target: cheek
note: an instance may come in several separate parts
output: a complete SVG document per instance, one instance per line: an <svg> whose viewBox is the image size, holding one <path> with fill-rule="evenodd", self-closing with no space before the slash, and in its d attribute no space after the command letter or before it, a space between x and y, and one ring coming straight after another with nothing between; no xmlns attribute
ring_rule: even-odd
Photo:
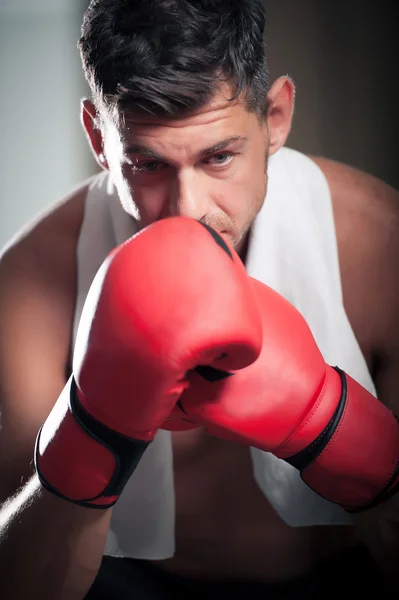
<svg viewBox="0 0 399 600"><path fill-rule="evenodd" d="M163 210L165 198L165 186L160 183L154 182L150 185L141 185L136 178L130 175L127 179L127 183L131 199L134 203L140 215L143 226L152 223L160 218Z"/></svg>
<svg viewBox="0 0 399 600"><path fill-rule="evenodd" d="M222 182L218 182L215 186L213 197L215 204L232 219L239 225L246 222L249 217L259 209L265 195L266 187L266 173L264 161L260 161L257 156L255 161L245 160L242 165L233 172L230 178Z"/></svg>

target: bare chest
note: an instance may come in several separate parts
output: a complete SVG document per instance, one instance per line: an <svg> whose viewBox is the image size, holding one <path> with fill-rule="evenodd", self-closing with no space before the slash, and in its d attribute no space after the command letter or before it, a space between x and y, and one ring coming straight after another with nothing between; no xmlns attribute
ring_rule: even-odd
<svg viewBox="0 0 399 600"><path fill-rule="evenodd" d="M255 482L252 472L252 461L248 447L208 436L200 428L194 431L173 433L176 509L176 553L173 558L162 562L162 566L170 571L203 579L237 577L279 580L297 576L311 569L315 561L325 554L347 545L353 538L352 528L345 527L305 528L290 528L281 520Z"/></svg>

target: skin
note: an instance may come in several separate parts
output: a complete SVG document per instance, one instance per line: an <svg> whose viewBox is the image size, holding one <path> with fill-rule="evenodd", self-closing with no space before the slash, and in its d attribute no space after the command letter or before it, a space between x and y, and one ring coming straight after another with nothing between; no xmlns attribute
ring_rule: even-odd
<svg viewBox="0 0 399 600"><path fill-rule="evenodd" d="M286 77L276 80L269 93L270 106L266 121L247 111L243 102L226 103L229 90L222 88L209 105L181 120L160 120L143 113L129 116L125 127L120 126L107 114L98 115L91 101L82 103L82 122L95 157L101 167L110 171L124 209L144 226L170 215L184 215L199 219L224 233L245 259L246 233L262 205L267 187L266 160L285 143L291 127L294 98L294 84ZM248 448L211 437L200 429L174 434L177 521L176 525L177 555L161 564L164 569L203 578L242 576L270 580L289 579L311 570L320 559L362 540L385 569L395 572L399 551L399 510L397 497L356 518L355 527L320 527L290 528L280 520L253 481ZM0 444L10 458L0 464L3 498L7 498L30 473L35 434L65 383L71 349L70 344L76 285L75 255L87 187L83 186L50 213L41 217L6 250L0 265L0 286L4 292L0 301L0 347L2 427ZM345 308L378 390L379 399L399 415L398 283L399 215L397 192L377 179L333 161L314 157L326 176L331 191L336 227ZM246 139L204 156L200 152L234 135ZM163 157L149 157L149 150ZM147 147L139 152L137 144Z"/></svg>

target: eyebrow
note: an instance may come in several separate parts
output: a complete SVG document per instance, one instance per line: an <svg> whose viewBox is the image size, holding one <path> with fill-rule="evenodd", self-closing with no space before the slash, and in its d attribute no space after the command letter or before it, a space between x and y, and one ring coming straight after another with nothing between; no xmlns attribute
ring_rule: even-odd
<svg viewBox="0 0 399 600"><path fill-rule="evenodd" d="M134 154L138 154L145 157L161 161L168 162L168 158L147 146L139 144L131 144L126 150L128 155ZM246 142L248 138L241 136L231 136L219 142L214 145L200 151L198 156L202 158L214 154L214 153L224 149L232 143L237 141L242 142Z"/></svg>

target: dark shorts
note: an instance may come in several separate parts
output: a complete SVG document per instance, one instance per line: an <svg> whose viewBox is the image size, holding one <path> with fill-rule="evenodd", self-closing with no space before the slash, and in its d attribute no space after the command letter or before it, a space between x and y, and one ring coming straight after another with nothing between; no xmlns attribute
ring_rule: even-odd
<svg viewBox="0 0 399 600"><path fill-rule="evenodd" d="M356 598L364 594L368 597L377 594L381 598L384 590L383 579L369 553L361 546L341 553L320 564L314 572L299 579L287 582L275 584L249 581L219 581L205 582L170 574L144 560L104 557L97 577L91 589L87 595L85 600L180 600L238 598L260 600L289 600L314 599L323 600L330 599L341 600L342 594L354 594Z"/></svg>

